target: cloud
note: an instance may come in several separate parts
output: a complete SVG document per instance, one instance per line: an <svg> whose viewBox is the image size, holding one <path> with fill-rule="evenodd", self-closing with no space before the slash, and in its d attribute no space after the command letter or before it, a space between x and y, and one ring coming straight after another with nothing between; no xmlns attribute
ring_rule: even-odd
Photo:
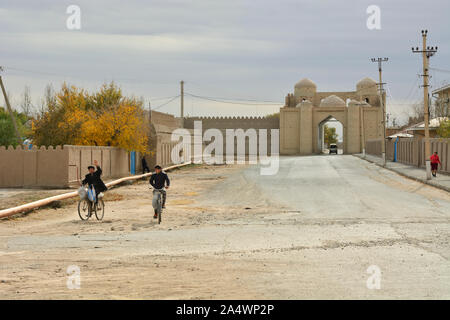
<svg viewBox="0 0 450 320"><path fill-rule="evenodd" d="M186 89L203 95L250 98L283 102L284 96L300 78L308 77L314 80L321 91L353 90L357 81L366 76L377 77L376 65L370 62L370 57L387 56L391 59L384 67L384 78L393 96L392 101L403 101L407 96L420 70L421 59L410 52L410 47L420 42L419 30L426 27L430 30L430 43L439 46L439 52L432 60L432 66L449 69L450 54L448 16L450 5L446 0L429 1L425 4L419 0L401 1L379 0L375 2L363 0L334 1L290 0L270 1L239 0L217 1L204 0L186 1L179 0L137 1L99 0L93 1L3 0L0 5L1 64L15 69L6 69L5 80L9 91L17 98L25 85L30 85L35 100L42 95L45 84L52 81L57 88L63 80L94 90L104 81L114 80L124 87L125 92L148 98L156 96L170 96L178 94L180 80L186 80ZM212 104L196 101L199 112L232 112L245 114L258 112L251 108ZM66 30L66 7L72 4L80 5L82 17L82 29L78 31ZM366 28L366 7L372 4L380 5L382 30L372 32ZM434 73L433 85L437 86L448 78L448 74ZM161 110L177 110L177 104L173 103ZM396 112L397 107L393 106L391 112Z"/></svg>

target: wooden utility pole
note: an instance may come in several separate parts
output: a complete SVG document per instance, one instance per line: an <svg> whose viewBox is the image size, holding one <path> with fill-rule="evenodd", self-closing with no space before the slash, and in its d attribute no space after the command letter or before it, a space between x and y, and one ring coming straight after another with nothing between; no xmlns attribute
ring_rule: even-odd
<svg viewBox="0 0 450 320"><path fill-rule="evenodd" d="M428 83L429 77L428 70L429 58L434 55L437 51L438 47L432 47L426 46L427 36L427 30L422 30L422 50L419 50L420 47L412 48L412 53L422 53L423 67L423 74L424 102L424 112L425 140L425 153L426 175L426 179L431 181L431 166L430 162L431 150L429 138L429 96L428 89L429 85Z"/></svg>
<svg viewBox="0 0 450 320"><path fill-rule="evenodd" d="M382 110L382 127L383 133L382 135L383 139L381 147L382 149L382 156L383 166L386 166L386 107L384 101L383 91L382 72L382 62L387 62L389 58L371 58L372 62L377 62L378 64L379 76L379 97Z"/></svg>
<svg viewBox="0 0 450 320"><path fill-rule="evenodd" d="M17 141L19 145L22 145L22 138L19 132L14 114L10 105L8 97L3 83L1 75L0 76L0 85L2 90L6 105L12 121L16 136ZM3 67L0 66L0 72L3 71Z"/></svg>

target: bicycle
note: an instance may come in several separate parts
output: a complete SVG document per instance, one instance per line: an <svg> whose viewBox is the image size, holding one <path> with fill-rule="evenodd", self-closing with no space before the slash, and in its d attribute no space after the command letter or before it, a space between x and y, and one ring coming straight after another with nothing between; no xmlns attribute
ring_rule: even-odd
<svg viewBox="0 0 450 320"><path fill-rule="evenodd" d="M157 189L153 188L153 194L152 205L154 209L156 212L158 219L158 224L162 223L161 222L162 208L162 191L163 193L164 189Z"/></svg>
<svg viewBox="0 0 450 320"><path fill-rule="evenodd" d="M105 207L104 202L102 198L102 193L100 193L97 202L93 202L88 199L87 197L83 197L85 198L79 200L78 205L78 213L81 220L85 221L89 219L92 215L92 213L94 213L96 217L97 220L102 220L104 216L104 209ZM87 195L87 188L85 188L86 193Z"/></svg>

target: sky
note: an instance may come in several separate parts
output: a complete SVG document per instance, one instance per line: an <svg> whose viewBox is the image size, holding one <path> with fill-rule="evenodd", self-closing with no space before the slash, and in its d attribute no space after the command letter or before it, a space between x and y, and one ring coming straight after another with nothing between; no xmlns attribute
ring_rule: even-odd
<svg viewBox="0 0 450 320"><path fill-rule="evenodd" d="M124 1L0 0L0 63L5 69L2 76L14 107L19 106L25 85L30 87L34 104L38 105L47 84L51 83L56 90L65 82L94 91L106 82L115 81L126 94L144 98L147 107L150 101L152 109L180 116L180 99L166 103L180 92L180 80L185 81L185 115L208 116L259 116L276 112L283 103L286 94L293 91L294 83L305 77L312 79L317 85L318 91L352 91L359 80L367 76L378 79L377 65L369 60L373 57L389 57L389 61L383 65L383 80L386 84L388 98L387 112L400 120L406 118L408 105L422 99L420 55L411 53L411 46L421 46L421 29L428 29L428 42L430 46L438 46L438 52L431 60L431 67L442 71L431 70L432 90L448 82L450 75L450 29L448 16L450 0L419 1L415 0L303 0L192 0ZM81 30L69 30L65 24L70 15L66 11L69 5L78 5L81 11ZM368 30L366 23L370 15L366 12L368 5L377 5L380 9L380 30ZM247 101L241 105L214 101L223 99ZM209 101L190 95L215 98Z"/></svg>

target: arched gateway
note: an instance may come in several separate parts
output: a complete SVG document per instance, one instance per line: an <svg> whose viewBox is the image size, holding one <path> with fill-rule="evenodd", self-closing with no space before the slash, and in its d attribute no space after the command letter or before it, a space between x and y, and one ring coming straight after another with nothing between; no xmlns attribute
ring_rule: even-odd
<svg viewBox="0 0 450 320"><path fill-rule="evenodd" d="M293 94L287 94L285 101L285 106L280 109L280 154L313 154L322 152L323 134L322 125L330 119L334 118L343 125L343 152L349 154L362 152L366 140L382 138L382 110L376 82L369 78L364 78L356 84L356 91L340 92L317 92L315 83L308 79L302 79L295 85ZM383 93L383 103L386 97Z"/></svg>

